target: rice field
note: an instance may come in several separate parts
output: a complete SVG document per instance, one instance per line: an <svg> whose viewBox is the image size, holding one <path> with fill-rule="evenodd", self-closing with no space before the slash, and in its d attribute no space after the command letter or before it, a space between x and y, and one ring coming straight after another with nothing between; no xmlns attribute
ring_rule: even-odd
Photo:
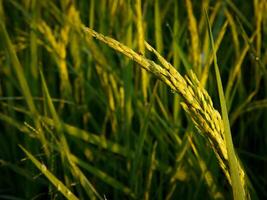
<svg viewBox="0 0 267 200"><path fill-rule="evenodd" d="M48 0L44 1L30 0L0 0L0 199L12 200L65 199L98 199L102 200L121 199L157 199L161 200L184 199L232 199L236 200L267 199L267 60L267 1L263 0L234 1L226 0L211 1L177 0L89 0Z"/></svg>

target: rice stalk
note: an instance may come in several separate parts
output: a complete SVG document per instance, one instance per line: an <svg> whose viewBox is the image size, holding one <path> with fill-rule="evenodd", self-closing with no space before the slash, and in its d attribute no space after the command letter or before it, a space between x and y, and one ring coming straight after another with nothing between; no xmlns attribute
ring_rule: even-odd
<svg viewBox="0 0 267 200"><path fill-rule="evenodd" d="M145 47L144 42L145 42L144 29L143 19L142 12L142 8L141 4L142 4L141 0L135 0L135 9L137 18L136 21L137 34L138 42L138 49L140 53L144 55L145 51ZM147 100L147 96L148 96L147 92L149 80L148 74L142 69L141 68L142 86L142 90L145 103Z"/></svg>
<svg viewBox="0 0 267 200"><path fill-rule="evenodd" d="M193 62L193 68L196 72L198 76L201 74L200 61L200 47L199 49L200 44L199 40L199 36L198 32L196 19L193 12L193 9L191 0L186 0L186 7L188 15L188 26L191 38L191 50Z"/></svg>
<svg viewBox="0 0 267 200"><path fill-rule="evenodd" d="M224 135L224 125L220 114L213 106L212 100L206 90L202 87L193 71L190 71L189 74L184 77L169 63L153 48L147 43L145 43L147 49L155 54L162 65L158 65L153 61L137 53L131 49L110 37L107 37L89 28L83 27L83 29L86 37L88 35L92 36L106 44L115 50L123 54L138 63L142 67L156 76L169 86L173 91L178 93L182 96L184 101L181 105L191 118L197 129L201 132L203 136L207 138L218 160L219 164L223 171L229 183L231 184L231 180L229 170L229 161L226 146ZM238 168L242 184L245 185L245 173L239 163L239 168Z"/></svg>

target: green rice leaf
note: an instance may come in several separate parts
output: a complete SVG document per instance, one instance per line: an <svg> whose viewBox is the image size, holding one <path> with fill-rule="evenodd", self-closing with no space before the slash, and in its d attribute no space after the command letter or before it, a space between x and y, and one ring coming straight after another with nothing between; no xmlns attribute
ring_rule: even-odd
<svg viewBox="0 0 267 200"><path fill-rule="evenodd" d="M229 160L231 179L232 183L233 195L235 200L242 200L246 198L245 190L242 183L239 173L239 168L240 168L239 164L234 148L232 139L230 126L225 98L221 79L215 51L214 42L207 12L205 10L209 33L213 53L214 61L214 65L216 78L219 96L222 113L223 122L225 130L224 133L225 143L226 141L227 152Z"/></svg>
<svg viewBox="0 0 267 200"><path fill-rule="evenodd" d="M67 198L65 199L72 200L78 200L78 199L63 183L48 170L46 166L37 160L30 152L26 150L23 146L19 145L19 146L23 151L29 158L33 163L47 178L57 189L60 192Z"/></svg>

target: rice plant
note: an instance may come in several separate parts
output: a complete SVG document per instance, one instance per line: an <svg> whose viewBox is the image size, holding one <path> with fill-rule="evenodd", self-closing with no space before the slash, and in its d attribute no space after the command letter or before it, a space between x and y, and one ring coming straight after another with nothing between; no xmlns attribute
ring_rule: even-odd
<svg viewBox="0 0 267 200"><path fill-rule="evenodd" d="M266 82L267 46L264 40L267 36L267 1L211 1L207 0L197 1L188 0L180 1L140 0L86 1L64 0L59 1L13 0L6 1L0 0L0 156L0 199L185 199L267 199L266 186L266 128L267 87Z"/></svg>

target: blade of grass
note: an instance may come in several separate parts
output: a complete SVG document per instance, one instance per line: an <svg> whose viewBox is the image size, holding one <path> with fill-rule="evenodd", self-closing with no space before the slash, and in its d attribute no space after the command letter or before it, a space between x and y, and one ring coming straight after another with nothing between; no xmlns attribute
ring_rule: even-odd
<svg viewBox="0 0 267 200"><path fill-rule="evenodd" d="M72 200L78 200L78 199L65 185L50 172L45 165L38 161L31 153L26 150L23 146L19 145L19 146L23 151L30 159L33 163L48 179L57 189L60 192L67 198L65 199Z"/></svg>
<svg viewBox="0 0 267 200"><path fill-rule="evenodd" d="M245 189L244 188L242 182L241 177L239 173L239 165L234 148L234 147L231 134L230 125L229 121L228 116L227 108L224 95L223 88L216 56L213 37L212 32L209 21L207 11L205 11L207 23L208 23L208 26L211 43L214 59L214 65L217 84L218 89L221 108L222 112L222 116L225 130L224 133L225 143L226 141L227 152L229 159L230 171L232 183L233 195L235 200L242 200L246 199Z"/></svg>

